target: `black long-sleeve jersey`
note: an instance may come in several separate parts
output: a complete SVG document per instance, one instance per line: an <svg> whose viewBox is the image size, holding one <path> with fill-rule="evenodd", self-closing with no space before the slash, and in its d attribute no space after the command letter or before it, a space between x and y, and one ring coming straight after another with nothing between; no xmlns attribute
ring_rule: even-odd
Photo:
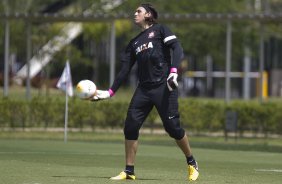
<svg viewBox="0 0 282 184"><path fill-rule="evenodd" d="M165 81L169 73L170 68L178 68L183 54L182 48L179 42L174 34L165 26L159 24L155 24L147 29L143 31L130 41L124 52L121 55L122 67L110 89L115 93L128 75L133 65L137 62L138 67L138 71L139 85L149 87L157 85ZM172 58L170 53L171 49L173 51Z"/></svg>

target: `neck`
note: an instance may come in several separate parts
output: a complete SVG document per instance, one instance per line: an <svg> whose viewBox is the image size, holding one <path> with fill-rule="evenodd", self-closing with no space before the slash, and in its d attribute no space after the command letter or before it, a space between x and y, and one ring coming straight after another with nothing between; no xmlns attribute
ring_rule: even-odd
<svg viewBox="0 0 282 184"><path fill-rule="evenodd" d="M141 26L142 30L143 31L151 27L153 24L149 25L147 24L145 24Z"/></svg>

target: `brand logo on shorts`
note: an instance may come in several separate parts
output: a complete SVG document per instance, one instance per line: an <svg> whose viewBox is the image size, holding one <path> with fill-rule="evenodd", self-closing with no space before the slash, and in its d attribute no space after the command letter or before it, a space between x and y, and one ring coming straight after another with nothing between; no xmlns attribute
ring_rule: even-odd
<svg viewBox="0 0 282 184"><path fill-rule="evenodd" d="M174 116L169 116L168 119L172 119L176 117Z"/></svg>

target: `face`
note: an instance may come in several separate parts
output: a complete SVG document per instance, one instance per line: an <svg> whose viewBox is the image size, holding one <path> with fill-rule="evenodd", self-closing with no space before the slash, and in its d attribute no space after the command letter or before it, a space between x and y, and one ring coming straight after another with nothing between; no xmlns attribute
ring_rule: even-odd
<svg viewBox="0 0 282 184"><path fill-rule="evenodd" d="M146 12L145 8L141 7L138 7L135 12L134 17L134 21L136 24L141 26L141 25L145 24L145 18L150 16L150 13Z"/></svg>

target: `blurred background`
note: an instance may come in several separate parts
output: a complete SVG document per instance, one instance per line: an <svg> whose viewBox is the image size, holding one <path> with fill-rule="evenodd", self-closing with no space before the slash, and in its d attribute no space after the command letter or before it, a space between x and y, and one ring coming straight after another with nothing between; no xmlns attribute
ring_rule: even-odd
<svg viewBox="0 0 282 184"><path fill-rule="evenodd" d="M61 75L67 60L70 64L73 86L83 79L89 79L95 82L99 89L108 89L120 68L119 55L129 41L140 31L132 21L134 11L142 1L133 0L0 0L1 19L0 34L3 39L0 43L0 82L3 99L40 99L57 97L63 96L55 86ZM181 0L174 1L166 0L152 0L151 2L159 12L159 23L165 24L177 35L184 49L184 58L179 69L180 73L179 82L179 93L182 98L190 97L194 99L217 100L225 105L234 100L259 103L260 105L267 102L279 102L282 95L282 51L281 15L282 2L278 0ZM133 68L130 76L118 93L116 99L129 100L128 95L132 94L138 80L136 76L136 68ZM242 124L253 122L246 127L257 130L263 129L252 124L258 122L259 116L253 117L256 110L250 112L249 119L243 120L238 117ZM216 121L220 128L224 127L225 112L232 107L224 107L220 116ZM271 122L278 124L271 129L279 130L281 119L278 115ZM12 121L2 115L2 122ZM271 103L270 110L278 109L277 104L273 107ZM22 123L25 118L21 117L17 121ZM187 114L188 110L183 110L182 114ZM240 112L247 112L243 107ZM28 118L29 123L33 118ZM266 111L261 111L267 115Z"/></svg>
<svg viewBox="0 0 282 184"><path fill-rule="evenodd" d="M28 63L30 63L30 73L31 87L39 89L44 87L52 88L60 76L66 61L69 60L74 84L85 78L93 80L101 88L108 88L120 66L119 55L131 38L137 34L140 30L131 22L135 8L143 1L115 0L28 0L2 0L0 5L2 25L0 29L0 33L2 38L0 54L2 61L0 67L0 84L7 90L8 86L19 85L24 86L28 81ZM160 16L159 23L167 24L178 37L184 49L185 57L180 67L181 75L181 86L180 91L182 96L194 96L224 98L241 98L248 99L261 96L265 97L269 96L278 97L282 96L281 47L281 37L280 26L282 2L275 0L241 0L237 1L215 0L208 1L202 0L179 0L174 3L164 0L156 0L151 2L158 9ZM137 80L133 69L131 76L124 86L134 88ZM4 90L4 96L9 96L8 92ZM265 83L261 83L261 79L265 79Z"/></svg>

